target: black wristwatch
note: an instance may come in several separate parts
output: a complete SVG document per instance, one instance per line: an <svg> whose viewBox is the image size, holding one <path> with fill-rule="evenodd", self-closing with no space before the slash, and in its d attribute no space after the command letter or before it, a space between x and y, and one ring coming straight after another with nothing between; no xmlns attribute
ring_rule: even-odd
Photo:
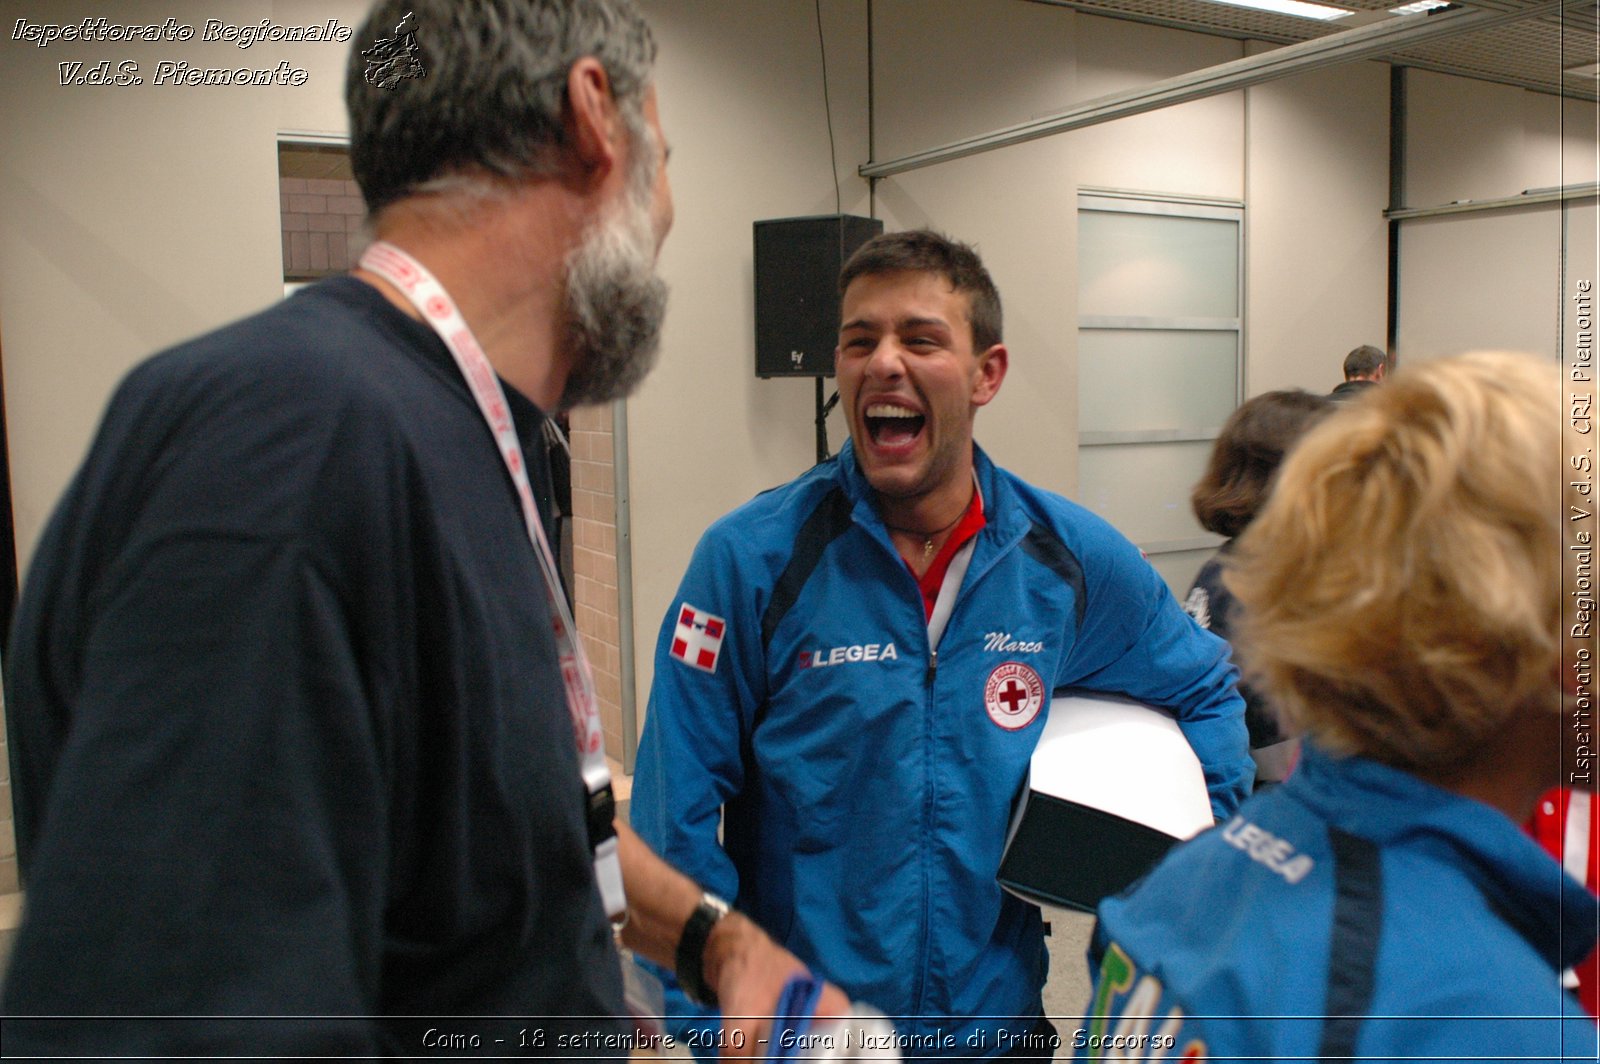
<svg viewBox="0 0 1600 1064"><path fill-rule="evenodd" d="M709 1007L715 1007L719 1004L714 990L706 984L703 968L705 947L713 926L731 911L730 905L719 897L706 891L687 920L682 930L675 956L675 974L680 986L692 1002Z"/></svg>

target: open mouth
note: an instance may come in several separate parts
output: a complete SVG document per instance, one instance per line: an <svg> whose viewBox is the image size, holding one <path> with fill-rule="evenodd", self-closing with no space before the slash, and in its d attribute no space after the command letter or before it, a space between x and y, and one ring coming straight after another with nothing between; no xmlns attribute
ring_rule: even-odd
<svg viewBox="0 0 1600 1064"><path fill-rule="evenodd" d="M908 445L916 439L925 424L925 417L917 412L895 404L878 403L867 406L864 423L869 435L875 445L892 448Z"/></svg>

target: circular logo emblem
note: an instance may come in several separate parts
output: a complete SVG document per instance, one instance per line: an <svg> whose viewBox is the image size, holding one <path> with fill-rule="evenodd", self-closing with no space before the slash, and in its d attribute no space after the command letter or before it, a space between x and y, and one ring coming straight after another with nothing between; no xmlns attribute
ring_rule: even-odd
<svg viewBox="0 0 1600 1064"><path fill-rule="evenodd" d="M1034 720L1044 703L1044 686L1038 674L1026 665L1015 662L1006 662L994 669L989 676L985 688L985 707L991 720L1004 729L1015 730L1024 728Z"/></svg>
<svg viewBox="0 0 1600 1064"><path fill-rule="evenodd" d="M429 316L441 319L447 317L450 312L450 304L442 297L435 295L426 302L425 310Z"/></svg>

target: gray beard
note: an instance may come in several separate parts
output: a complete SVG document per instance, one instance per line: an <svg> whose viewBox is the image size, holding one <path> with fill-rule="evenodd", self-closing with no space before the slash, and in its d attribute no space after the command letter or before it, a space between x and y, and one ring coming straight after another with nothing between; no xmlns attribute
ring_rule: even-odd
<svg viewBox="0 0 1600 1064"><path fill-rule="evenodd" d="M565 301L567 349L572 367L559 402L560 410L606 402L631 394L654 366L659 351L660 335L667 303L667 285L655 272L655 243L650 216L648 191L640 190L637 183L620 211L594 227L569 257Z"/></svg>

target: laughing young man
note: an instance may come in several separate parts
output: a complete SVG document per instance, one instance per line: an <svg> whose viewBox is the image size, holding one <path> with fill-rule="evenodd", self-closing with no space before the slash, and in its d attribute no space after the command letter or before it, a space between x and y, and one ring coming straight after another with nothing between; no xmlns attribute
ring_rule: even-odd
<svg viewBox="0 0 1600 1064"><path fill-rule="evenodd" d="M1002 892L995 881L1006 825L1055 689L1084 686L1172 708L1204 765L1216 815L1228 814L1248 792L1253 773L1227 646L1190 622L1138 549L1099 518L996 467L972 441L975 412L996 397L1008 369L997 289L972 248L928 231L881 235L858 251L841 272L842 322L835 369L852 439L836 458L720 519L701 540L659 638L654 684L633 794L633 824L645 840L711 890L732 900L804 961L896 1020L906 1057L1003 1054L1050 1057L1050 1030L1040 1000L1048 963L1039 909ZM674 991L683 1024L702 1022Z"/></svg>

